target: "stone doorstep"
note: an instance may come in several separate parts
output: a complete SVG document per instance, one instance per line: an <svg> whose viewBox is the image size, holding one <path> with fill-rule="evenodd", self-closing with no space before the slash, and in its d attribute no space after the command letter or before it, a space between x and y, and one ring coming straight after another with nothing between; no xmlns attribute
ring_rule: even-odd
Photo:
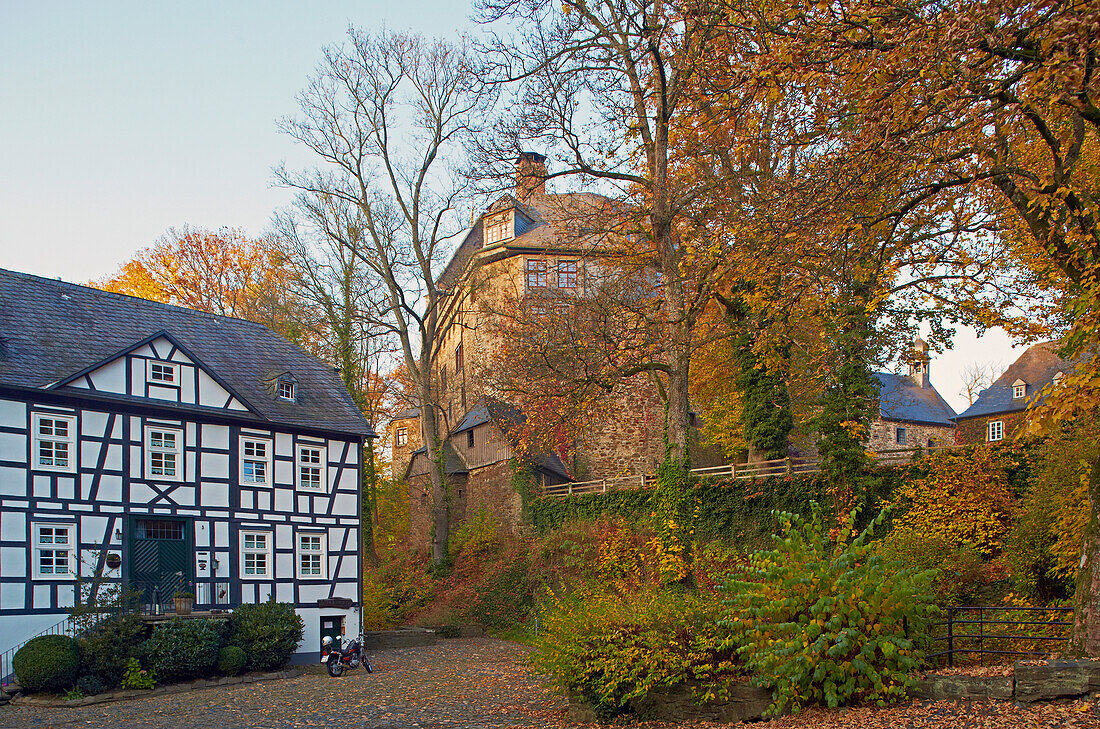
<svg viewBox="0 0 1100 729"><path fill-rule="evenodd" d="M1014 684L1012 676L1003 677L949 676L928 675L928 678L916 681L910 693L916 699L987 699L1012 700L1014 696Z"/></svg>
<svg viewBox="0 0 1100 729"><path fill-rule="evenodd" d="M305 667L293 667L288 669L258 674L250 674L233 677L222 677L215 679L197 679L187 682L167 685L150 690L122 690L107 692L70 701L50 696L21 695L11 700L12 705L25 705L43 707L74 707L180 693L195 690L296 677L305 671Z"/></svg>

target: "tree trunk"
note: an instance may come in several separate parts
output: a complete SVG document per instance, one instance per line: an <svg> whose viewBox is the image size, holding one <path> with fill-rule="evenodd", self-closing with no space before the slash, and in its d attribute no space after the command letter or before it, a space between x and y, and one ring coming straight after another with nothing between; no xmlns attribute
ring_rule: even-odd
<svg viewBox="0 0 1100 729"><path fill-rule="evenodd" d="M1100 657L1100 461L1093 461L1088 489L1090 512L1090 520L1082 548L1082 555L1077 578L1073 634L1069 648L1070 654L1094 658Z"/></svg>
<svg viewBox="0 0 1100 729"><path fill-rule="evenodd" d="M443 564L446 559L449 539L449 509L445 468L445 458L442 441L439 435L438 416L433 406L427 379L430 375L425 374L420 389L420 397L422 405L420 409L420 418L428 465L432 499L431 511L432 545L432 560L435 565Z"/></svg>

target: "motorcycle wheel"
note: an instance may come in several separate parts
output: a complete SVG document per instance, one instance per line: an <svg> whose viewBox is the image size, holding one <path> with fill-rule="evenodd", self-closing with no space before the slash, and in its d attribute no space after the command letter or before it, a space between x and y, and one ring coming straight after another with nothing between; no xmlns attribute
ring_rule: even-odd
<svg viewBox="0 0 1100 729"><path fill-rule="evenodd" d="M330 676L335 677L341 676L344 670L344 667L338 657L332 657L327 663L327 669Z"/></svg>
<svg viewBox="0 0 1100 729"><path fill-rule="evenodd" d="M373 673L372 667L369 661L365 655L362 660L362 665L366 673Z"/></svg>

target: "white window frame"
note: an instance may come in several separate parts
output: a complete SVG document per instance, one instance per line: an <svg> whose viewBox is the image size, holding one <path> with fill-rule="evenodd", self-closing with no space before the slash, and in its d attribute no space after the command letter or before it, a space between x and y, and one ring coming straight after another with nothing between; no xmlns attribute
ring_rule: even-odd
<svg viewBox="0 0 1100 729"><path fill-rule="evenodd" d="M171 427L165 427L154 425L146 425L144 443L145 459L145 477L150 480L167 481L182 481L184 466L184 434L182 429ZM171 475L154 473L154 455L173 455L175 462L175 473ZM175 446L170 447L163 446L163 435L174 435ZM159 444L154 443L154 434L160 434L162 438ZM164 464L162 459L162 471Z"/></svg>
<svg viewBox="0 0 1100 729"><path fill-rule="evenodd" d="M323 493L328 491L328 468L327 449L324 445L309 443L299 443L296 450L296 458L295 469L298 488L302 490ZM317 486L307 485L306 469L316 469L318 478ZM304 451L317 451L317 461L307 460Z"/></svg>
<svg viewBox="0 0 1100 729"><path fill-rule="evenodd" d="M250 529L242 529L239 534L240 538L240 561L239 576L241 580L265 580L272 579L274 574L273 565L273 532L268 530ZM264 555L264 572L256 572L255 560L252 569L254 570L251 574L247 573L249 557L254 557L260 555ZM263 547L256 546L258 537L264 538ZM252 543L248 544L251 537Z"/></svg>
<svg viewBox="0 0 1100 729"><path fill-rule="evenodd" d="M146 362L146 380L148 384L177 387L180 387L180 369L178 364L168 361L148 359ZM165 379L154 376L154 366L171 371L171 379Z"/></svg>
<svg viewBox="0 0 1100 729"><path fill-rule="evenodd" d="M298 580L328 580L328 563L327 532L300 531L296 533L295 542L295 569ZM303 562L305 557L310 557L312 561L316 560L316 568L318 572L314 573L311 566L310 572L305 571ZM311 543L308 550L304 543L308 539Z"/></svg>
<svg viewBox="0 0 1100 729"><path fill-rule="evenodd" d="M32 413L32 470L71 473L75 473L77 469L76 459L78 458L77 439L77 420L75 415L60 415L49 413ZM56 460L57 444L65 444L67 451L67 463L63 466L41 463L41 446L45 443L52 443L51 450L53 454L52 459ZM67 424L65 436L59 437L54 434L42 434L41 429L43 420L51 421L50 430L56 430L56 423L63 422Z"/></svg>
<svg viewBox="0 0 1100 729"><path fill-rule="evenodd" d="M1004 420L996 420L987 422L987 442L994 442L1003 440L1004 436Z"/></svg>
<svg viewBox="0 0 1100 729"><path fill-rule="evenodd" d="M398 427L395 431L395 446L401 447L408 444L408 427Z"/></svg>
<svg viewBox="0 0 1100 729"><path fill-rule="evenodd" d="M508 212L505 212L485 217L485 246L489 246L501 242L508 240L514 237L511 224L511 217Z"/></svg>
<svg viewBox="0 0 1100 729"><path fill-rule="evenodd" d="M296 401L296 387L293 382L285 381L279 381L276 386L277 396L279 399L292 402ZM286 388L286 391L284 395L284 388Z"/></svg>
<svg viewBox="0 0 1100 729"><path fill-rule="evenodd" d="M273 443L271 439L241 434L239 446L240 450L239 465L239 481L240 485L265 486L272 484ZM264 481L246 479L246 462L264 463ZM261 458L247 452L250 444L264 444L265 456Z"/></svg>
<svg viewBox="0 0 1100 729"><path fill-rule="evenodd" d="M32 566L34 579L43 580L72 580L76 578L77 525L73 523L39 522L32 522ZM42 572L42 558L44 552L50 552L55 554L50 558L57 560L56 552L64 552L64 572L57 572L58 564L54 564L50 572ZM65 542L57 542L57 530L66 530ZM49 530L49 542L43 542L43 530ZM58 550L58 545L65 548Z"/></svg>
<svg viewBox="0 0 1100 729"><path fill-rule="evenodd" d="M900 426L895 428L895 441L897 445L908 445L908 427Z"/></svg>
<svg viewBox="0 0 1100 729"><path fill-rule="evenodd" d="M1013 389L1012 394L1013 399L1021 399L1025 397L1026 393L1026 385L1013 385Z"/></svg>

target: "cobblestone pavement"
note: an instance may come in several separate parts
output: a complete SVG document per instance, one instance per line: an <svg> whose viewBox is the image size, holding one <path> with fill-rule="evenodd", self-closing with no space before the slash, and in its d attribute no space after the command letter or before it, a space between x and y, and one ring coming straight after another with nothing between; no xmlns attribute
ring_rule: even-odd
<svg viewBox="0 0 1100 729"><path fill-rule="evenodd" d="M214 688L80 707L50 707L0 706L0 729L50 728L159 729L283 729L309 727L392 729L457 729L562 726L565 704L523 668L524 647L492 639L455 639L431 647L396 649L369 654L375 673L356 670L332 679L319 664L297 678Z"/></svg>

